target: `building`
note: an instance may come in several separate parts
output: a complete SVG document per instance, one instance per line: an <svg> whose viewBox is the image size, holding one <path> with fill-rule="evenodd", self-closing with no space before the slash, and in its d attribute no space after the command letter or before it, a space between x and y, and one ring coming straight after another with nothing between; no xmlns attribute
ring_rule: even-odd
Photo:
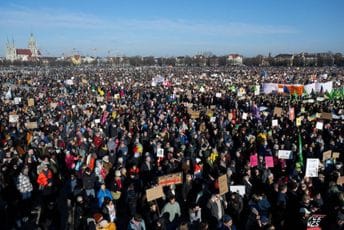
<svg viewBox="0 0 344 230"><path fill-rule="evenodd" d="M281 66L293 66L294 55L292 54L280 54L276 56L275 55L274 60L276 65Z"/></svg>
<svg viewBox="0 0 344 230"><path fill-rule="evenodd" d="M6 60L15 61L29 61L36 60L41 56L40 52L37 47L36 41L32 33L31 34L28 43L28 48L24 49L25 48L16 48L13 39L12 42L7 41L6 48L6 54L5 56Z"/></svg>
<svg viewBox="0 0 344 230"><path fill-rule="evenodd" d="M230 54L227 58L227 63L230 65L242 65L243 63L243 57L241 55L237 54Z"/></svg>

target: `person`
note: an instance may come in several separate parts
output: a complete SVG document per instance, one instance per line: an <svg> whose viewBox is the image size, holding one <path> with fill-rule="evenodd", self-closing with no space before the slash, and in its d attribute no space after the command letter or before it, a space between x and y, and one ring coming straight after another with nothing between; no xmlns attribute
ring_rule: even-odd
<svg viewBox="0 0 344 230"><path fill-rule="evenodd" d="M104 183L102 183L100 188L97 194L98 204L99 207L102 207L105 197L107 197L112 200L113 199L111 193L106 187Z"/></svg>
<svg viewBox="0 0 344 230"><path fill-rule="evenodd" d="M87 196L91 196L91 197L95 198L95 189L96 179L97 181L96 177L93 172L91 172L90 168L86 168L82 178L82 181L83 187L85 191Z"/></svg>
<svg viewBox="0 0 344 230"><path fill-rule="evenodd" d="M170 223L169 225L172 226L177 226L179 219L181 215L181 210L179 204L176 200L174 195L170 195L169 199L168 197L168 202L166 203L161 211L161 216L164 216L164 214L168 214L168 219Z"/></svg>
<svg viewBox="0 0 344 230"><path fill-rule="evenodd" d="M87 204L83 198L83 197L79 195L79 196L76 197L76 203L74 215L74 229L79 230L84 230L86 225L86 217L85 215L87 211Z"/></svg>
<svg viewBox="0 0 344 230"><path fill-rule="evenodd" d="M24 167L18 177L17 181L17 188L21 195L23 201L31 198L32 193L33 189L33 186L28 175L29 170L28 167Z"/></svg>
<svg viewBox="0 0 344 230"><path fill-rule="evenodd" d="M102 207L102 212L104 219L105 219L109 222L114 223L116 219L116 210L115 206L113 202L109 197L105 197L104 200Z"/></svg>
<svg viewBox="0 0 344 230"><path fill-rule="evenodd" d="M146 227L145 222L142 218L140 214L135 214L130 221L128 225L128 230L146 230Z"/></svg>
<svg viewBox="0 0 344 230"><path fill-rule="evenodd" d="M224 215L222 219L222 224L220 228L218 229L223 230L235 230L237 229L235 225L233 225L233 222L231 216L227 215Z"/></svg>
<svg viewBox="0 0 344 230"><path fill-rule="evenodd" d="M221 223L224 213L225 215L225 202L222 197L218 194L212 194L212 195L207 204L207 208L209 211L209 212L211 219L211 226L214 228L218 228L220 225L221 227Z"/></svg>

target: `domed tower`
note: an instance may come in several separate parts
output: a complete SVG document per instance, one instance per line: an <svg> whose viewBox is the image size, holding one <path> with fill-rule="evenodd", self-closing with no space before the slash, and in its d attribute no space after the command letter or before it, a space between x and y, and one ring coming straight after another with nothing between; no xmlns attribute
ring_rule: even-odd
<svg viewBox="0 0 344 230"><path fill-rule="evenodd" d="M32 33L31 32L30 37L28 44L28 47L30 50L32 54L32 57L37 57L41 54L40 53L37 47L35 38L34 37Z"/></svg>

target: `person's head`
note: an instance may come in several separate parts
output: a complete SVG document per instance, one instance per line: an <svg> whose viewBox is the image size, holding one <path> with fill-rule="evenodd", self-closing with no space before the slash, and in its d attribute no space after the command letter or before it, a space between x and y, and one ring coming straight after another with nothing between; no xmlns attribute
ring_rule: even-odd
<svg viewBox="0 0 344 230"><path fill-rule="evenodd" d="M231 216L227 215L224 215L223 218L223 224L228 227L231 227L233 223L232 224L232 220Z"/></svg>
<svg viewBox="0 0 344 230"><path fill-rule="evenodd" d="M105 184L103 183L102 183L100 188L103 190L107 189L106 188Z"/></svg>
<svg viewBox="0 0 344 230"><path fill-rule="evenodd" d="M172 204L176 203L175 202L175 196L173 195L172 194L169 198L169 202Z"/></svg>
<svg viewBox="0 0 344 230"><path fill-rule="evenodd" d="M135 214L133 218L134 222L138 224L139 223L142 221L142 216L139 214Z"/></svg>

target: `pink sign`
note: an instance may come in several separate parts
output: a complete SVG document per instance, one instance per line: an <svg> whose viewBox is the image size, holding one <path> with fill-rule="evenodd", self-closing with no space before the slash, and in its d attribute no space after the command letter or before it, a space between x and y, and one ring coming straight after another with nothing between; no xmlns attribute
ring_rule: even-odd
<svg viewBox="0 0 344 230"><path fill-rule="evenodd" d="M250 167L254 167L258 165L258 158L257 154L250 156Z"/></svg>
<svg viewBox="0 0 344 230"><path fill-rule="evenodd" d="M271 156L265 156L265 163L267 168L273 168L274 166L273 157Z"/></svg>

